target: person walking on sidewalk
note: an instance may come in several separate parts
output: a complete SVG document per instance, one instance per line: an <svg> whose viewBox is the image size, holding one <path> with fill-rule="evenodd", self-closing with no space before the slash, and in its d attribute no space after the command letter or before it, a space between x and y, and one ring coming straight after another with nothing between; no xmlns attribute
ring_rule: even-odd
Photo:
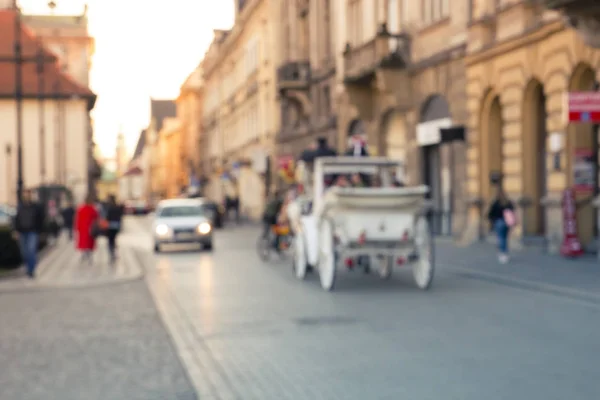
<svg viewBox="0 0 600 400"><path fill-rule="evenodd" d="M114 264L116 260L116 239L121 229L122 220L124 212L123 206L117 203L115 195L111 195L108 199L105 216L108 224L107 234L109 255L111 264Z"/></svg>
<svg viewBox="0 0 600 400"><path fill-rule="evenodd" d="M65 208L63 208L62 213L63 225L63 229L67 231L69 241L73 241L73 227L75 214L75 210L72 203L70 202L66 204Z"/></svg>
<svg viewBox="0 0 600 400"><path fill-rule="evenodd" d="M95 204L92 196L88 195L84 204L79 207L75 216L75 230L77 235L76 248L82 252L82 262L93 263L92 255L96 244L96 238L98 234L98 221L100 216Z"/></svg>
<svg viewBox="0 0 600 400"><path fill-rule="evenodd" d="M18 207L14 222L16 235L19 242L24 261L26 265L26 270L28 278L34 278L37 264L37 258L39 235L44 231L45 216L42 206L36 203L32 199L32 195L31 191L24 191L22 197L22 201Z"/></svg>
<svg viewBox="0 0 600 400"><path fill-rule="evenodd" d="M514 211L514 206L505 193L500 187L497 196L493 203L492 203L488 212L488 219L498 239L498 248L499 252L498 259L500 263L504 264L509 261L508 250L508 239L510 230L516 223L516 219Z"/></svg>

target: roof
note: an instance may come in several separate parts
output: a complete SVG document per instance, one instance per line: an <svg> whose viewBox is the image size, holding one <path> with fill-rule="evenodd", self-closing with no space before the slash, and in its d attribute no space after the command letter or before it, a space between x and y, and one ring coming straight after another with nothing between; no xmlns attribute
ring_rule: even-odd
<svg viewBox="0 0 600 400"><path fill-rule="evenodd" d="M60 70L57 57L44 47L42 53L44 57L42 78L44 82L42 94L47 97L54 96L64 98L81 97L89 100L89 109L93 108L97 96L88 88L78 83L68 74ZM9 98L14 98L16 89L15 68L16 60L13 47L15 37L14 32L16 16L15 12L11 10L0 10L0 97ZM24 97L37 97L39 93L38 85L39 79L37 68L40 43L26 26L22 25L21 31L22 45L22 92Z"/></svg>
<svg viewBox="0 0 600 400"><path fill-rule="evenodd" d="M78 15L63 15L33 14L23 15L23 21L29 24L46 27L87 27L88 21L86 14Z"/></svg>
<svg viewBox="0 0 600 400"><path fill-rule="evenodd" d="M132 155L132 160L134 160L141 156L145 147L146 141L146 131L145 129L141 131L141 132L138 139L133 156Z"/></svg>
<svg viewBox="0 0 600 400"><path fill-rule="evenodd" d="M156 130L157 132L161 130L163 125L164 119L168 117L176 117L176 106L175 101L171 100L163 100L151 99L151 118L156 120Z"/></svg>

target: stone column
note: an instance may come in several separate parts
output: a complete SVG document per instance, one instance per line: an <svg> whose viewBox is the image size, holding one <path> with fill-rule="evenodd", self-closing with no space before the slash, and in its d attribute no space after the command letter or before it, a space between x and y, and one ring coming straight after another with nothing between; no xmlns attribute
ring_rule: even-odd
<svg viewBox="0 0 600 400"><path fill-rule="evenodd" d="M544 206L546 215L546 251L551 254L559 254L563 235L562 197L560 194L552 193L546 196L541 200L541 204Z"/></svg>

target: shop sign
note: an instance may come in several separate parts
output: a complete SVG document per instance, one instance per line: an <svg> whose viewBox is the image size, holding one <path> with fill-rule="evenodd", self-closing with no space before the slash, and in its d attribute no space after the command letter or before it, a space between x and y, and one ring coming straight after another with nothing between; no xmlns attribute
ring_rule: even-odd
<svg viewBox="0 0 600 400"><path fill-rule="evenodd" d="M562 255L566 257L575 257L583 255L583 249L577 235L576 205L575 192L573 189L569 188L563 192L562 204L563 218L563 242L560 250Z"/></svg>
<svg viewBox="0 0 600 400"><path fill-rule="evenodd" d="M596 158L593 150L587 149L575 149L575 158L573 166L573 176L574 188L577 193L593 193L595 189L596 179L595 180L596 168Z"/></svg>
<svg viewBox="0 0 600 400"><path fill-rule="evenodd" d="M567 95L568 122L591 123L600 123L600 92L594 92L589 91L585 92L569 92Z"/></svg>
<svg viewBox="0 0 600 400"><path fill-rule="evenodd" d="M442 135L441 130L452 126L452 120L449 118L443 118L425 122L419 123L417 126L417 142L419 146L427 146L434 145L438 144L442 142Z"/></svg>

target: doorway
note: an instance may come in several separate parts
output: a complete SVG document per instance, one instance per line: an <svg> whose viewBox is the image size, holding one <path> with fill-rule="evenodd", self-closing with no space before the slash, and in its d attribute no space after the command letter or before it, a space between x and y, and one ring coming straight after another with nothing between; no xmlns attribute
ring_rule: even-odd
<svg viewBox="0 0 600 400"><path fill-rule="evenodd" d="M596 169L594 189L589 191L582 191L576 194L576 199L578 204L577 211L577 219L578 235L582 245L589 249L593 244L596 233L598 229L597 225L596 210L592 203L593 198L598 192L598 139L595 127L592 123L571 123L568 128L568 135L567 139L569 155L568 159L567 180L570 187L574 184L574 171L576 154L588 152L592 153L595 160L594 164ZM588 64L580 64L574 70L569 87L569 91L593 91L596 85L595 72Z"/></svg>
<svg viewBox="0 0 600 400"><path fill-rule="evenodd" d="M502 135L503 131L502 108L499 97L495 96L487 99L484 104L481 121L482 159L481 177L482 197L486 206L493 200L496 195L497 187L490 182L491 174L502 174L503 168L503 140ZM501 178L499 183L501 186Z"/></svg>
<svg viewBox="0 0 600 400"><path fill-rule="evenodd" d="M417 127L417 141L421 149L422 176L424 184L430 187L429 197L432 202L433 224L434 235L451 235L453 231L452 226L453 202L453 183L458 177L452 176L454 172L451 165L450 148L451 144L447 145L442 139L442 129L446 129L452 126L449 104L442 95L433 95L426 100L421 108L420 118Z"/></svg>
<svg viewBox="0 0 600 400"><path fill-rule="evenodd" d="M547 118L546 105L546 99L543 86L538 80L532 80L527 87L525 92L523 112L523 167L524 181L523 190L525 195L531 202L530 206L525 210L525 235L532 236L544 236L546 231L546 219L544 207L540 203L547 193L547 135L546 122Z"/></svg>
<svg viewBox="0 0 600 400"><path fill-rule="evenodd" d="M433 222L433 234L438 235L445 234L443 227L443 219L444 221L443 209L441 177L441 167L440 144L422 147L423 161L422 169L423 171L423 183L430 188L427 197L432 203L432 207L434 215Z"/></svg>

